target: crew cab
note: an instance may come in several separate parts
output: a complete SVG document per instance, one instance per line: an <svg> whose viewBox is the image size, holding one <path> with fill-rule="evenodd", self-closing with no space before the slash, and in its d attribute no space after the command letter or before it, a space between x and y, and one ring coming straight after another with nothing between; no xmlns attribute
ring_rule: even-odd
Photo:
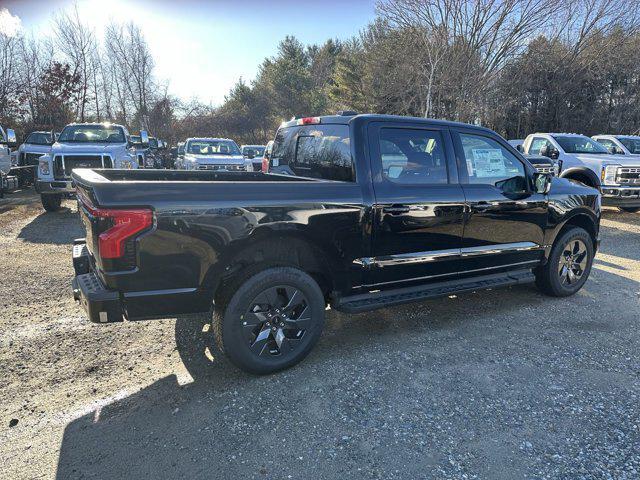
<svg viewBox="0 0 640 480"><path fill-rule="evenodd" d="M291 366L306 356L321 335L327 305L344 312L359 312L455 293L532 282L552 296L567 296L576 293L586 282L599 241L600 195L596 189L537 172L523 156L493 131L477 126L419 118L379 115L339 115L302 118L281 124L276 134L270 161L288 174L254 172L75 170L72 175L78 189L80 212L88 235L73 246L74 294L94 323L169 317L196 312L211 312L215 339L236 366L255 373L267 373Z"/></svg>
<svg viewBox="0 0 640 480"><path fill-rule="evenodd" d="M596 141L584 135L567 133L536 133L528 136L525 140L523 147L525 153L542 155L560 161L560 177L570 179L592 187L602 189L602 205L618 207L621 211L632 212L640 211L640 157L612 155L605 147ZM637 179L639 184L635 185Z"/></svg>
<svg viewBox="0 0 640 480"><path fill-rule="evenodd" d="M640 156L640 136L626 135L594 135L592 138L605 147L611 154L618 155L631 155Z"/></svg>
<svg viewBox="0 0 640 480"><path fill-rule="evenodd" d="M56 142L51 147L51 151L41 156L39 162L36 184L36 190L41 196L42 205L46 211L55 211L60 208L63 197L72 195L76 192L71 177L72 171L76 168L103 168L134 169L138 167L135 149L128 132L124 126L110 123L78 123L67 125L62 131ZM148 138L145 131L142 138L146 142Z"/></svg>
<svg viewBox="0 0 640 480"><path fill-rule="evenodd" d="M0 126L0 198L3 198L5 192L10 192L18 188L18 180L16 176L11 174L12 164L12 156L11 147L16 144L16 136L14 130L10 129L5 130Z"/></svg>
<svg viewBox="0 0 640 480"><path fill-rule="evenodd" d="M179 164L180 169L191 170L239 171L253 171L253 165L251 159L245 159L237 144L233 140L224 138L188 138L185 143L185 152L183 157Z"/></svg>
<svg viewBox="0 0 640 480"><path fill-rule="evenodd" d="M40 157L45 154L50 153L52 144L55 142L56 134L49 131L35 131L30 133L18 149L16 163L13 169L15 171L21 185L33 184L35 181L36 171L38 167Z"/></svg>

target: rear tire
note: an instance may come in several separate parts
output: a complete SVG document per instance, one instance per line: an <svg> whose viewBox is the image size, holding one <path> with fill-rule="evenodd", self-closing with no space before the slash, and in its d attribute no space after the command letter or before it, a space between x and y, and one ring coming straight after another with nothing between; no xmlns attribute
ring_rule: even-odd
<svg viewBox="0 0 640 480"><path fill-rule="evenodd" d="M323 293L316 281L302 270L292 267L271 267L249 273L226 285L217 297L213 312L212 325L217 345L228 357L232 363L241 369L253 374L269 374L292 366L306 357L318 341L324 325L325 315L325 301Z"/></svg>
<svg viewBox="0 0 640 480"><path fill-rule="evenodd" d="M592 266L594 254L593 242L587 231L578 227L572 227L561 234L556 240L553 246L547 263L536 270L536 284L540 290L549 295L559 297L571 296L580 290L588 278Z"/></svg>
<svg viewBox="0 0 640 480"><path fill-rule="evenodd" d="M48 194L46 195L41 195L41 201L44 209L48 212L54 212L60 210L61 206L62 199L62 195L58 194Z"/></svg>
<svg viewBox="0 0 640 480"><path fill-rule="evenodd" d="M624 213L636 213L640 211L640 207L618 207L619 210Z"/></svg>

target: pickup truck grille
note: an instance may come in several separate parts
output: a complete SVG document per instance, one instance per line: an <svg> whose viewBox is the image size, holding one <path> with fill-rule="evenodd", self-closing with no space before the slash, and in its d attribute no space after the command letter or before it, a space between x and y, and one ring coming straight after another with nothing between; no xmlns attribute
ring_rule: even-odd
<svg viewBox="0 0 640 480"><path fill-rule="evenodd" d="M25 166L32 165L30 166L38 165L40 157L45 154L41 153L30 153L21 153L19 159L19 166Z"/></svg>
<svg viewBox="0 0 640 480"><path fill-rule="evenodd" d="M640 167L619 167L617 173L617 183L623 185L628 185L632 184L635 185L640 184Z"/></svg>
<svg viewBox="0 0 640 480"><path fill-rule="evenodd" d="M545 165L534 165L534 166L538 172L546 174L554 174L554 168L553 166Z"/></svg>
<svg viewBox="0 0 640 480"><path fill-rule="evenodd" d="M216 170L237 171L245 171L245 168L246 169L244 165L199 165L198 168L200 170Z"/></svg>
<svg viewBox="0 0 640 480"><path fill-rule="evenodd" d="M111 157L107 155L56 155L54 158L54 167L53 165L54 178L59 179L66 179L70 178L72 170L76 168L113 168L113 163Z"/></svg>

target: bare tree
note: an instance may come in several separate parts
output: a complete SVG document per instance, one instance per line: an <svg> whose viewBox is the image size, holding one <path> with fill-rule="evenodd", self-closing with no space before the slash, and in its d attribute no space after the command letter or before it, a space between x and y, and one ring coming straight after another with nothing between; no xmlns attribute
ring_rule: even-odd
<svg viewBox="0 0 640 480"><path fill-rule="evenodd" d="M78 99L77 114L80 121L85 121L91 88L91 83L94 79L93 74L94 67L93 62L96 57L97 44L94 33L81 19L77 3L71 12L60 12L54 19L54 38L59 52L72 67L74 75L79 75L81 80L81 91Z"/></svg>

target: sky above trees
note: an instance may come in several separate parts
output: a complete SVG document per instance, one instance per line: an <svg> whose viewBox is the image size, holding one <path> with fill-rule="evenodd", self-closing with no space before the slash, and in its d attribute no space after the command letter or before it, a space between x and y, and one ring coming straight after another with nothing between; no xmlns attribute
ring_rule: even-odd
<svg viewBox="0 0 640 480"><path fill-rule="evenodd" d="M102 0L77 0L77 5L84 22L100 37L110 23L125 23L133 21L140 27L155 61L155 72L158 78L167 80L170 94L186 101L196 98L204 103L221 104L225 96L240 77L249 82L257 76L259 63L276 53L278 43L287 35L293 35L305 44L321 43L330 38L345 39L355 34L374 18L374 0L325 0L321 2L282 0L198 1ZM74 7L74 0L5 0L0 3L0 10L7 9L0 17L0 26L4 16L8 28L14 30L17 24L25 33L37 36L47 34L51 29L52 15L63 11L70 12Z"/></svg>

